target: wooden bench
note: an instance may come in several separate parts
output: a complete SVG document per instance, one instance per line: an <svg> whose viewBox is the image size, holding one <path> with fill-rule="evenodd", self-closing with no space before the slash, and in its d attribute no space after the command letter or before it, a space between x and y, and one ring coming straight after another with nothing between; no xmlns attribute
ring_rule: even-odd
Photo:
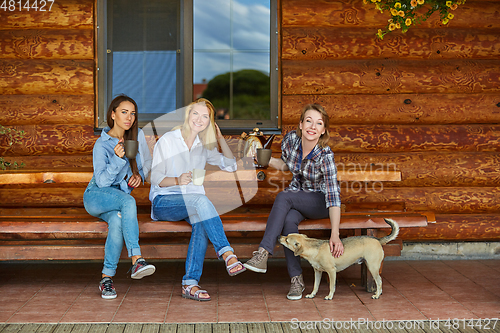
<svg viewBox="0 0 500 333"><path fill-rule="evenodd" d="M55 199L48 204L12 207L0 205L0 260L79 260L102 259L105 239L107 234L107 226L105 222L89 215L82 206L81 201L71 206L66 202L61 206ZM382 218L389 217L397 221L401 228L414 227L425 227L427 223L435 220L432 212L407 212L404 202L387 202L383 203L369 203L343 204L340 228L344 236L365 234L380 237L388 233L390 228ZM150 207L148 198L143 198L148 191L148 184L133 192L139 191L141 198L137 199L141 249L145 257L152 259L181 259L186 257L191 228L187 222L152 221L150 217ZM263 235L272 203L263 204L251 202L221 215L226 233L239 258L250 258ZM60 170L49 172L19 169L21 170L0 173L0 189L13 188L19 189L30 188L42 193L55 188L62 190L69 186L81 196L92 175L92 170ZM257 178L269 180L273 177L285 184L291 180L291 174L270 169L258 170L240 168L236 173L208 172L205 184L207 192L217 191L221 184L230 183L237 183L240 196L242 184L252 183L256 190L262 191L266 186L264 181L255 182ZM399 171L367 172L366 171L339 172L339 181L397 181L402 178ZM299 231L312 237L329 238L330 222L327 218L319 220L306 220L299 225ZM400 256L403 242L398 239L384 246L385 256ZM372 280L367 270L362 268L362 278L368 290L373 289ZM281 246L276 246L274 257L284 257L284 252ZM208 249L206 258L216 258L213 249ZM126 258L125 249L121 257Z"/></svg>

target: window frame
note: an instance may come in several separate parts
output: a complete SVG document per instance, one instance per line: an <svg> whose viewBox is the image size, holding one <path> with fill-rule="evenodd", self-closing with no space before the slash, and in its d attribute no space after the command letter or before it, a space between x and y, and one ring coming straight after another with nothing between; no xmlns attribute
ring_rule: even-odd
<svg viewBox="0 0 500 333"><path fill-rule="evenodd" d="M224 134L240 134L244 131L249 131L256 127L267 133L281 133L280 103L281 95L279 88L279 49L278 0L270 0L270 61L269 65L270 71L270 119L254 120L235 119L227 120L216 120ZM98 131L107 126L106 117L107 108L110 102L107 92L107 79L112 73L112 63L108 62L107 49L107 0L96 0L96 24L95 28L96 34L96 80L95 127ZM192 102L193 90L193 35L194 13L193 0L180 0L180 47L177 51L179 61L176 80L179 88L176 97L178 109ZM142 127L151 122L153 119L140 120L138 126Z"/></svg>

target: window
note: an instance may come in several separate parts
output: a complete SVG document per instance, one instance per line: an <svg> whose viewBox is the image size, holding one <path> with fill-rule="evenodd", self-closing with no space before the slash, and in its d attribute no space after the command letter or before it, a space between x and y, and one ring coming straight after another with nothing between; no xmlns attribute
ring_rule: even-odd
<svg viewBox="0 0 500 333"><path fill-rule="evenodd" d="M277 0L146 0L142 1L128 0L98 0L97 14L98 36L98 127L106 126L106 111L110 101L118 94L124 93L135 99L138 104L141 127L161 116L184 106L197 97L207 97L219 111L217 115L219 126L227 131L236 133L258 127L264 130L276 130L278 126Z"/></svg>

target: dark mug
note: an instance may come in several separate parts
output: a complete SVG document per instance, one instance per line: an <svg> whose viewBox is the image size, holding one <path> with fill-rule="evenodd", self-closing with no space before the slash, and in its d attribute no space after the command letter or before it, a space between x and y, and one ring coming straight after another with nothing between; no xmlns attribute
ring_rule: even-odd
<svg viewBox="0 0 500 333"><path fill-rule="evenodd" d="M127 158L132 159L133 159L136 157L138 150L138 141L136 140L125 140L124 143L125 154Z"/></svg>
<svg viewBox="0 0 500 333"><path fill-rule="evenodd" d="M258 148L257 151L256 156L259 166L263 167L267 167L271 158L272 152L272 150L270 149Z"/></svg>

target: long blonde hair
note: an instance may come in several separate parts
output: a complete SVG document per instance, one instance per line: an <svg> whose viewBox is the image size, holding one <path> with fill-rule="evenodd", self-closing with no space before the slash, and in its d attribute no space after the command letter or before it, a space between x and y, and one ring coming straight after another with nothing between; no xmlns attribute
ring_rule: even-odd
<svg viewBox="0 0 500 333"><path fill-rule="evenodd" d="M184 123L174 128L173 130L180 129L182 136L185 140L189 137L191 133L191 129L189 125L189 116L194 107L199 104L207 107L209 114L210 121L206 128L198 134L199 137L204 147L209 150L213 150L217 145L216 133L214 120L215 114L215 109L212 103L208 100L204 98L198 98L187 106L186 109L184 119Z"/></svg>
<svg viewBox="0 0 500 333"><path fill-rule="evenodd" d="M300 123L304 122L305 115L307 111L312 110L318 111L322 116L323 123L325 128L325 133L321 135L317 143L320 148L327 146L330 138L329 131L329 117L327 113L321 105L317 104L307 104L302 110L300 118ZM302 137L302 131L299 124L297 127L296 132L299 137Z"/></svg>

